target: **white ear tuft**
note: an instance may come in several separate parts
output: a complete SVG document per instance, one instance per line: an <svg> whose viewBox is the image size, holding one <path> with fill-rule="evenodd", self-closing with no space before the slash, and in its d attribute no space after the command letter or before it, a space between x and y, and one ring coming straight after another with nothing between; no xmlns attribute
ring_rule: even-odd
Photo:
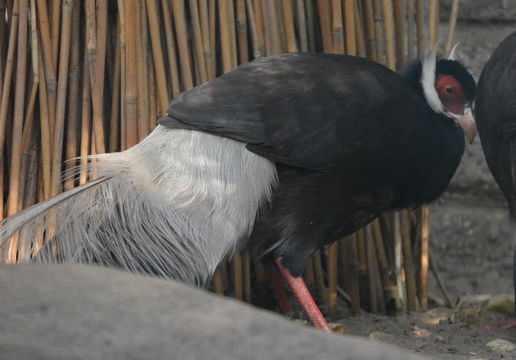
<svg viewBox="0 0 516 360"><path fill-rule="evenodd" d="M453 47L450 52L448 56L448 59L451 60L456 60L457 50L458 46L460 43L461 42L457 42Z"/></svg>
<svg viewBox="0 0 516 360"><path fill-rule="evenodd" d="M436 91L435 87L436 57L436 48L434 47L431 51L427 51L422 58L422 66L421 83L424 95L428 104L435 112L440 113L444 113L444 109Z"/></svg>

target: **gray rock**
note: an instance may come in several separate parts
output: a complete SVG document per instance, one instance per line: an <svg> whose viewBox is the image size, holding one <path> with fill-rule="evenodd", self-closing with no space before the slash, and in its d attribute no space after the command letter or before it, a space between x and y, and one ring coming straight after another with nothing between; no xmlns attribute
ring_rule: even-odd
<svg viewBox="0 0 516 360"><path fill-rule="evenodd" d="M177 283L100 268L74 265L2 265L0 271L0 357L4 360L19 359L246 359L380 359L415 360L423 358L391 346L349 336L329 335L308 327L296 324L281 317L232 300L214 296L202 290L188 287Z"/></svg>
<svg viewBox="0 0 516 360"><path fill-rule="evenodd" d="M500 339L495 339L486 344L486 347L492 351L493 352L499 354L504 354L511 353L516 351L516 344L513 343L506 340Z"/></svg>
<svg viewBox="0 0 516 360"><path fill-rule="evenodd" d="M393 335L380 331L373 331L368 335L368 339L374 341L380 341L388 343L394 343L395 341L395 339Z"/></svg>

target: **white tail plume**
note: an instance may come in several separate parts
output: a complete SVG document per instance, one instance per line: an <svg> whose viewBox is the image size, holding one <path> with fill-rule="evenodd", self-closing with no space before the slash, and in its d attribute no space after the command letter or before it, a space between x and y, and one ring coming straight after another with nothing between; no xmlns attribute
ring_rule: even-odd
<svg viewBox="0 0 516 360"><path fill-rule="evenodd" d="M3 221L0 225L0 238L5 249L17 251L18 261L56 262L96 264L177 279L187 283L200 284L210 277L218 264L239 242L248 238L261 204L269 200L276 181L276 171L273 163L246 150L244 143L191 130L174 130L158 126L147 138L129 150L119 153L99 155L96 165L102 178L41 203ZM37 244L43 236L50 237L40 250Z"/></svg>

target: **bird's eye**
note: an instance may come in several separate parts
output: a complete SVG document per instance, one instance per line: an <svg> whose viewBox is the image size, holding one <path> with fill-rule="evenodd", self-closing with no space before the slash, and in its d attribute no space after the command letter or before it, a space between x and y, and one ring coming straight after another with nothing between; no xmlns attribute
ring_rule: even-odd
<svg viewBox="0 0 516 360"><path fill-rule="evenodd" d="M454 90L452 86L450 85L446 85L445 88L446 93L450 94L453 93Z"/></svg>

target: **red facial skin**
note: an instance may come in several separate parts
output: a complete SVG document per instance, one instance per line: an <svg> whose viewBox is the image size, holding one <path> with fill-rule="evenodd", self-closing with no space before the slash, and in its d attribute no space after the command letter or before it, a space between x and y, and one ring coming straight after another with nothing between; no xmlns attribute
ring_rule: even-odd
<svg viewBox="0 0 516 360"><path fill-rule="evenodd" d="M456 114L462 115L464 113L465 103L465 97L464 92L461 85L452 75L442 74L438 75L435 86L438 95L446 111Z"/></svg>

